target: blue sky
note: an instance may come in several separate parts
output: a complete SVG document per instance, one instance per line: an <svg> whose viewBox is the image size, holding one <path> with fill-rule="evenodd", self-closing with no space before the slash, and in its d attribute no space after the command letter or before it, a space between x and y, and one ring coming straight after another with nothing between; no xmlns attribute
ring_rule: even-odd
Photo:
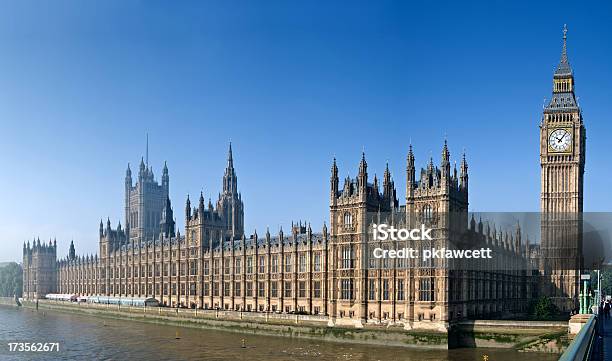
<svg viewBox="0 0 612 361"><path fill-rule="evenodd" d="M337 156L341 177L356 173L361 150L365 148L370 174L381 174L388 159L401 200L405 193L405 157L410 140L414 146L418 165L424 165L431 154L437 163L445 135L455 160L465 147L470 167L470 207L476 211L537 211L539 207L539 169L538 128L544 98L550 98L553 71L559 59L563 24L568 23L568 52L575 74L588 137L585 182L585 210L609 212L612 195L608 136L612 131L609 106L612 93L610 3L552 2L386 2L263 1L209 2L132 1L4 2L0 14L0 196L0 260L19 260L24 239L57 237L62 256L73 238L79 254L96 252L99 219L110 217L113 225L123 218L123 178L128 161L136 167L145 150L145 133L150 133L150 161L158 178L164 161L169 162L171 195L179 226L183 227L185 195L203 192L215 200L220 189L228 142L232 140L239 185L245 204L245 220L248 231L288 226L292 220L305 219L318 230L328 218L329 171L332 157Z"/></svg>

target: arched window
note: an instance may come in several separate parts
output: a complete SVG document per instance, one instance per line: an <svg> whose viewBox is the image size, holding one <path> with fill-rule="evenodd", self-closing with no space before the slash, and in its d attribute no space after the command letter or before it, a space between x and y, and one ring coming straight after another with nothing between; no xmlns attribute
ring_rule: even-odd
<svg viewBox="0 0 612 361"><path fill-rule="evenodd" d="M423 223L428 224L432 222L433 218L433 213L431 205L428 204L424 206L423 205L422 214Z"/></svg>
<svg viewBox="0 0 612 361"><path fill-rule="evenodd" d="M192 230L191 235L191 242L194 246L196 243L196 234L195 230Z"/></svg>
<svg viewBox="0 0 612 361"><path fill-rule="evenodd" d="M345 212L344 217L344 222L345 226L352 226L352 214L349 212Z"/></svg>

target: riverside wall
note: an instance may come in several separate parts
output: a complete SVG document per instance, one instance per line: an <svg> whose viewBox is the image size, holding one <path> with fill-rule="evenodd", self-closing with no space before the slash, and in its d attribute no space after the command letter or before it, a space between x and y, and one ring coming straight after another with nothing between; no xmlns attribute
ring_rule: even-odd
<svg viewBox="0 0 612 361"><path fill-rule="evenodd" d="M18 306L16 302L14 297L0 297L0 305L9 306L13 306L17 307Z"/></svg>
<svg viewBox="0 0 612 361"><path fill-rule="evenodd" d="M471 321L453 325L448 333L443 333L427 331L405 330L401 327L385 325L369 325L360 329L335 326L328 327L328 317L322 316L192 309L106 305L43 300L38 301L38 311L52 311L76 313L93 316L187 327L213 329L250 334L306 338L335 342L369 344L387 346L444 349L462 347L480 347L513 348L523 351L552 352L556 353L561 352L569 341L566 342L567 325L561 322L505 321ZM36 302L25 301L22 306L36 310Z"/></svg>

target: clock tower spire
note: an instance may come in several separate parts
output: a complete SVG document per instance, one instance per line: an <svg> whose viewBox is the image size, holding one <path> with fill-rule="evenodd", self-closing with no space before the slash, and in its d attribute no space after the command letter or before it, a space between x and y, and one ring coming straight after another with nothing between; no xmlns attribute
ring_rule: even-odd
<svg viewBox="0 0 612 361"><path fill-rule="evenodd" d="M542 185L541 194L541 209L542 213L551 212L583 212L583 176L584 172L586 131L583 122L581 110L576 100L574 75L569 63L567 53L567 27L564 27L561 59L553 77L553 91L551 100L544 108L540 130L540 156Z"/></svg>
<svg viewBox="0 0 612 361"><path fill-rule="evenodd" d="M553 91L551 100L544 108L540 129L541 199L541 244L542 262L540 266L542 275L542 292L551 298L562 311L569 311L573 309L579 293L579 279L582 266L581 250L582 246L582 235L581 214L583 210L583 189L586 133L580 108L576 100L574 75L567 56L567 26L563 28L563 43L560 61L553 75Z"/></svg>

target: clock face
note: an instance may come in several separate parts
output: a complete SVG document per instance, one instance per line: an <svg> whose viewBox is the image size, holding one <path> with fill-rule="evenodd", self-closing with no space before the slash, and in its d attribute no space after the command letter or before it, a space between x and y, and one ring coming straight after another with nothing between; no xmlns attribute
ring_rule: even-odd
<svg viewBox="0 0 612 361"><path fill-rule="evenodd" d="M549 138L549 145L551 149L557 152L565 152L569 150L571 145L572 139L572 134L565 129L556 129L550 133Z"/></svg>

